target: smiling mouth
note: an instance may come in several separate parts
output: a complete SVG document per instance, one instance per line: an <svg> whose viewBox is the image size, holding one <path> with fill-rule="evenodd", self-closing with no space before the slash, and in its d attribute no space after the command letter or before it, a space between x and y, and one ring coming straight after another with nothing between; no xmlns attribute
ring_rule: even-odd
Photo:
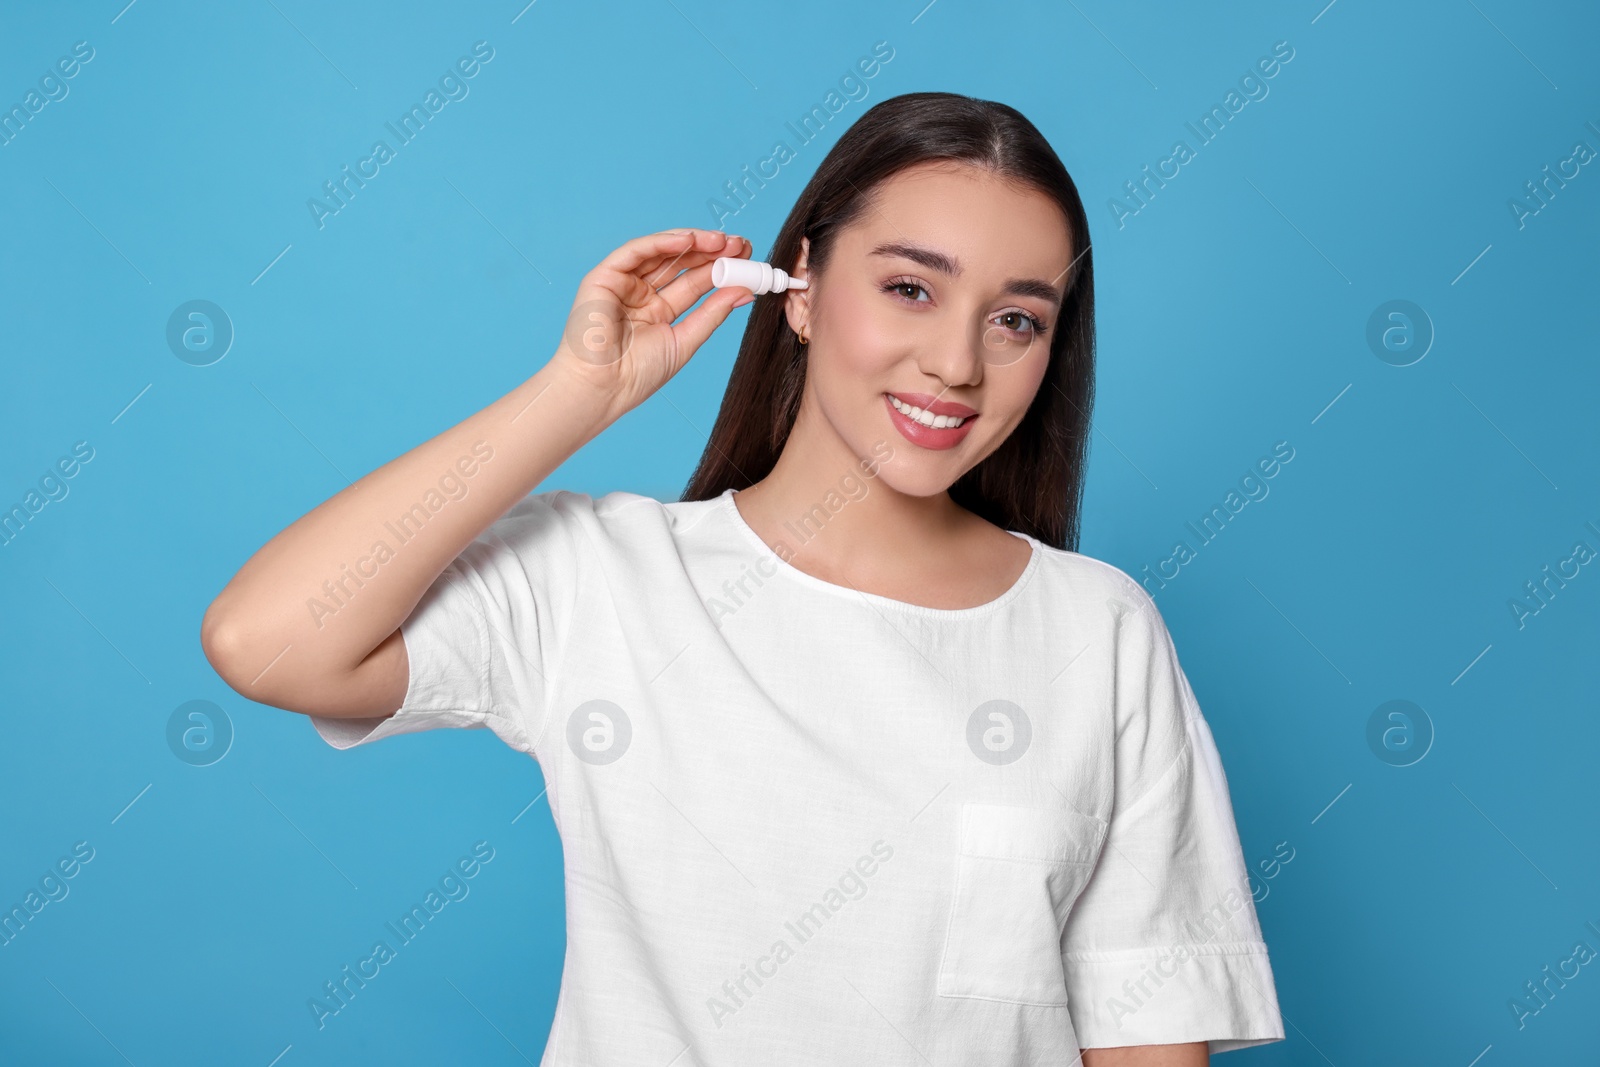
<svg viewBox="0 0 1600 1067"><path fill-rule="evenodd" d="M885 394L893 407L902 414L924 426L935 429L947 429L959 427L977 416L975 415L962 416L946 415L936 415L923 409L905 403L891 393Z"/></svg>

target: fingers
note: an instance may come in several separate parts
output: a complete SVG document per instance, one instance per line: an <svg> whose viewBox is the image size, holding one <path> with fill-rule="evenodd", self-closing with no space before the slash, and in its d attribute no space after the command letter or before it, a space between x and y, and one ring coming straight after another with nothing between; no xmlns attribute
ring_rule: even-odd
<svg viewBox="0 0 1600 1067"><path fill-rule="evenodd" d="M687 230L677 233L652 234L628 243L606 258L586 278L584 282L610 292L628 308L643 309L657 303L658 289L667 293L664 303L672 310L665 320L669 323L710 289L708 266L701 277L694 269L722 257L747 257L753 247L745 238L716 231ZM621 270L616 264L635 263L633 269Z"/></svg>
<svg viewBox="0 0 1600 1067"><path fill-rule="evenodd" d="M634 273L642 277L653 290L659 290L673 281L676 275L704 263L709 263L718 258L747 256L752 246L744 238L729 234L722 245L708 249L693 247L670 257L658 256L642 264Z"/></svg>
<svg viewBox="0 0 1600 1067"><path fill-rule="evenodd" d="M736 304L745 299L753 299L748 289L730 287L718 291L672 328L678 343L679 366L686 362L693 354L726 319Z"/></svg>
<svg viewBox="0 0 1600 1067"><path fill-rule="evenodd" d="M599 267L624 273L632 272L653 259L664 262L679 254L695 249L710 250L724 247L727 236L720 232L693 228L676 231L670 230L635 238L620 246L601 261Z"/></svg>
<svg viewBox="0 0 1600 1067"><path fill-rule="evenodd" d="M664 317L667 322L675 321L686 310L713 288L711 281L712 263L703 263L683 273L654 293L668 306ZM745 294L749 290L738 290Z"/></svg>
<svg viewBox="0 0 1600 1067"><path fill-rule="evenodd" d="M660 287L656 292L667 304L670 309L670 321L675 319L713 288L711 277L715 259L724 256L747 259L751 251L751 244L741 238L737 244L732 244L720 254L698 253L693 256L685 256L674 270L686 268L685 272ZM749 293L748 289L741 289L740 293Z"/></svg>

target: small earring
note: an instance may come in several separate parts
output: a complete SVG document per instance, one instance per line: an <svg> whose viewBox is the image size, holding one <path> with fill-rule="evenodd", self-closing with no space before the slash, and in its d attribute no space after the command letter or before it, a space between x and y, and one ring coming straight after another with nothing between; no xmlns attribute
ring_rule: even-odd
<svg viewBox="0 0 1600 1067"><path fill-rule="evenodd" d="M805 326L802 326L799 332L799 340L802 345L806 345L809 343L805 333Z"/></svg>

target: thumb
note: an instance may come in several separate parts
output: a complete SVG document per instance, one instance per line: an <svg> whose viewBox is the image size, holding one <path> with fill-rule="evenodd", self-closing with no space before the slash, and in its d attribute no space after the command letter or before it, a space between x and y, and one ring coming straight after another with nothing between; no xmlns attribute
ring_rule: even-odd
<svg viewBox="0 0 1600 1067"><path fill-rule="evenodd" d="M672 328L684 360L688 359L728 317L734 308L752 302L755 298L749 290L741 287L730 287L726 289L719 289Z"/></svg>

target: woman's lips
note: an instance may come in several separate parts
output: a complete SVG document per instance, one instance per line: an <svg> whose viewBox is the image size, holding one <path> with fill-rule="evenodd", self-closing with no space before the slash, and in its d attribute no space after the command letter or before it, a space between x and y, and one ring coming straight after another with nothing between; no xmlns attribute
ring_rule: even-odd
<svg viewBox="0 0 1600 1067"><path fill-rule="evenodd" d="M978 416L972 409L962 405L937 401L922 394L894 394L895 398L914 406L923 407L915 402L914 398L921 398L928 402L927 410L932 410L934 414L945 414L968 415L959 426L942 428L928 427L897 410L890 398L890 394L885 393L882 400L894 426L907 440L919 446L933 450L942 450L954 447L966 436Z"/></svg>

